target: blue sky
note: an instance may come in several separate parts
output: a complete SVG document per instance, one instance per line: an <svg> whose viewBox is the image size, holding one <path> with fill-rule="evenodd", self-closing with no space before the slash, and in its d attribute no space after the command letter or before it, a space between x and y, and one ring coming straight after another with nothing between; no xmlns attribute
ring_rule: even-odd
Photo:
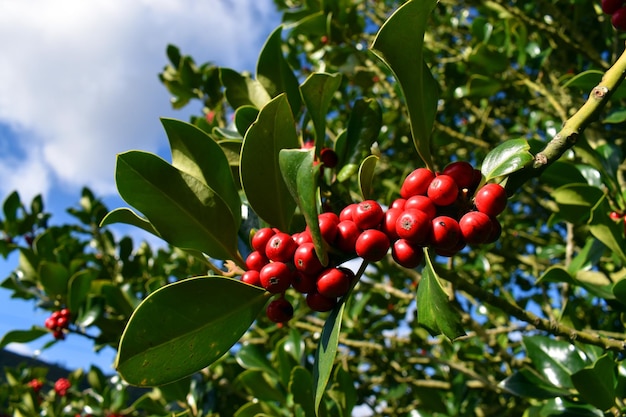
<svg viewBox="0 0 626 417"><path fill-rule="evenodd" d="M111 209L125 204L117 197L113 176L116 154L133 148L162 153L168 146L158 118L165 116L187 120L190 112L199 112L199 107L176 112L169 107L169 94L156 77L166 63L165 49L168 42L179 46L182 53L192 55L198 63L210 61L218 65L253 72L258 54L267 36L281 22L271 0L209 0L202 2L190 0L55 0L0 0L0 55L4 59L0 71L0 202L16 189L28 204L34 195L43 194L47 210L53 212L53 223L62 223L70 219L63 211L78 201L82 186L89 186ZM71 335L67 340L41 353L43 358L70 367L87 367L92 363L109 370L114 351L108 350L96 355L90 342ZM0 289L0 336L12 329L27 329L35 324L42 325L47 314L36 310L31 303L11 299L8 291ZM43 339L28 345L10 345L12 350L31 354L45 343ZM15 266L15 258L5 261L0 258L0 279L4 279Z"/></svg>

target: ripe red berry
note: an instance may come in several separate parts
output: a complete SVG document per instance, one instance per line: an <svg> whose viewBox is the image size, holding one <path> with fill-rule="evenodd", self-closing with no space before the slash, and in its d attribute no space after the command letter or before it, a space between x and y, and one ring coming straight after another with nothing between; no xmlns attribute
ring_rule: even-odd
<svg viewBox="0 0 626 417"><path fill-rule="evenodd" d="M385 213L379 203L373 200L366 200L357 204L353 214L353 220L360 229L364 230L379 227Z"/></svg>
<svg viewBox="0 0 626 417"><path fill-rule="evenodd" d="M339 159L337 153L333 149L325 147L321 149L320 154L320 159L324 166L328 168L333 168L337 166Z"/></svg>
<svg viewBox="0 0 626 417"><path fill-rule="evenodd" d="M279 232L270 237L266 245L265 252L266 255L269 260L277 262L287 262L292 260L297 246L291 235L283 232Z"/></svg>
<svg viewBox="0 0 626 417"><path fill-rule="evenodd" d="M602 0L601 5L602 11L606 14L612 15L624 6L624 0Z"/></svg>
<svg viewBox="0 0 626 417"><path fill-rule="evenodd" d="M610 217L611 219L616 221L619 220L624 216L619 213L615 211L613 211L610 213Z"/></svg>
<svg viewBox="0 0 626 417"><path fill-rule="evenodd" d="M453 178L459 188L470 188L473 182L474 174L474 170L473 166L469 163L464 161L458 161L450 163L446 166L442 172L443 175L447 175Z"/></svg>
<svg viewBox="0 0 626 417"><path fill-rule="evenodd" d="M309 292L306 297L306 302L310 309L314 311L320 312L324 312L329 311L333 309L337 303L337 299L333 298L326 297L322 295L317 292Z"/></svg>
<svg viewBox="0 0 626 417"><path fill-rule="evenodd" d="M453 178L447 175L442 174L433 179L428 188L427 193L428 196L436 206L448 206L455 202L458 196L459 188Z"/></svg>
<svg viewBox="0 0 626 417"><path fill-rule="evenodd" d="M477 191L474 202L477 210L488 215L489 216L494 217L501 213L505 209L507 202L507 198L505 189L500 184L490 183L486 184Z"/></svg>
<svg viewBox="0 0 626 417"><path fill-rule="evenodd" d="M306 274L313 275L321 271L324 267L320 261L315 250L315 245L312 243L304 243L297 248L294 254L293 261L296 269Z"/></svg>
<svg viewBox="0 0 626 417"><path fill-rule="evenodd" d="M485 243L490 236L492 231L492 224L489 216L484 213L477 211L472 211L467 213L460 219L459 224L464 240L470 244L476 244Z"/></svg>
<svg viewBox="0 0 626 417"><path fill-rule="evenodd" d="M241 281L242 281L248 284L260 287L262 286L260 280L260 275L259 271L255 270L247 270L241 277Z"/></svg>
<svg viewBox="0 0 626 417"><path fill-rule="evenodd" d="M59 311L59 315L68 319L71 317L71 314L68 308L64 308L60 310Z"/></svg>
<svg viewBox="0 0 626 417"><path fill-rule="evenodd" d="M426 242L430 234L432 225L429 216L423 211L415 209L409 209L404 211L397 219L396 224L396 233L399 238L404 239L416 244L421 244Z"/></svg>
<svg viewBox="0 0 626 417"><path fill-rule="evenodd" d="M448 257L452 257L466 246L466 244L465 240L461 237L455 246L449 249L437 248L435 248L435 253L440 256Z"/></svg>
<svg viewBox="0 0 626 417"><path fill-rule="evenodd" d="M262 228L257 231L253 236L251 240L251 245L254 250L259 252L265 255L265 250L267 243L272 236L277 233L271 228L267 227L266 228Z"/></svg>
<svg viewBox="0 0 626 417"><path fill-rule="evenodd" d="M320 231L322 237L326 243L331 244L334 242L337 232L337 226L339 222L339 217L335 213L331 212L327 212L319 215L318 220Z"/></svg>
<svg viewBox="0 0 626 417"><path fill-rule="evenodd" d="M54 390L56 394L62 397L66 395L71 386L71 384L69 380L65 378L60 378L55 382L54 386Z"/></svg>
<svg viewBox="0 0 626 417"><path fill-rule="evenodd" d="M65 339L65 335L63 331L59 328L56 329L58 330L54 330L53 333L53 337L57 340L63 340Z"/></svg>
<svg viewBox="0 0 626 417"><path fill-rule="evenodd" d="M334 268L328 268L321 272L317 280L317 291L322 295L331 298L344 296L348 291L350 287L351 281L354 275L351 271L345 268L338 267L340 268L332 267Z"/></svg>
<svg viewBox="0 0 626 417"><path fill-rule="evenodd" d="M258 251L252 251L246 259L246 266L248 270L253 270L260 271L265 265L269 263L269 259L260 252Z"/></svg>
<svg viewBox="0 0 626 417"><path fill-rule="evenodd" d="M292 287L298 292L304 294L309 293L316 290L317 275L314 276L305 274L300 271L296 271L292 278Z"/></svg>
<svg viewBox="0 0 626 417"><path fill-rule="evenodd" d="M391 242L399 239L396 231L396 223L399 216L403 213L403 209L397 208L389 208L385 213L380 229L387 235Z"/></svg>
<svg viewBox="0 0 626 417"><path fill-rule="evenodd" d="M492 243L497 241L501 235L502 231L502 227L499 221L494 217L493 217L489 220L491 220L492 227L490 235L489 235L484 243Z"/></svg>
<svg viewBox="0 0 626 417"><path fill-rule="evenodd" d="M312 242L312 238L310 232L306 230L299 233L294 234L292 237L295 242L299 246L305 243Z"/></svg>
<svg viewBox="0 0 626 417"><path fill-rule="evenodd" d="M435 177L434 173L428 169L424 168L417 168L406 177L402 184L400 192L401 196L406 199L415 195L425 195L431 182Z"/></svg>
<svg viewBox="0 0 626 417"><path fill-rule="evenodd" d="M334 246L341 251L345 253L354 253L356 241L361 232L361 231L353 221L349 220L345 220L340 222L337 226L337 234L335 239Z"/></svg>
<svg viewBox="0 0 626 417"><path fill-rule="evenodd" d="M432 232L430 240L431 244L436 248L441 249L450 249L456 246L459 240L462 236L461 230L458 222L453 218L446 216L439 216L432 220Z"/></svg>
<svg viewBox="0 0 626 417"><path fill-rule="evenodd" d="M51 317L46 318L46 319L44 323L45 327L49 329L50 330L55 330L57 327L57 320L56 320L50 316Z"/></svg>
<svg viewBox="0 0 626 417"><path fill-rule="evenodd" d="M272 321L276 323L284 323L290 320L293 316L294 311L293 307L289 301L281 297L270 302L266 309L266 314L268 318Z"/></svg>
<svg viewBox="0 0 626 417"><path fill-rule="evenodd" d="M626 31L626 7L622 7L620 8L614 12L611 18L611 22L614 28L620 31Z"/></svg>
<svg viewBox="0 0 626 417"><path fill-rule="evenodd" d="M407 199L402 198L398 198L393 201L390 207L391 208L403 209L406 203Z"/></svg>
<svg viewBox="0 0 626 417"><path fill-rule="evenodd" d="M369 262L375 262L382 259L390 248L390 243L389 239L385 233L376 229L369 229L362 232L357 239L355 246L355 250L358 256Z"/></svg>
<svg viewBox="0 0 626 417"><path fill-rule="evenodd" d="M392 256L396 263L403 267L412 269L415 268L421 264L424 258L423 251L421 247L412 244L404 239L399 239L392 245Z"/></svg>
<svg viewBox="0 0 626 417"><path fill-rule="evenodd" d="M288 265L282 262L272 262L263 267L260 272L260 280L262 287L272 294L281 293L287 290L291 284L294 273L289 267Z"/></svg>
<svg viewBox="0 0 626 417"><path fill-rule="evenodd" d="M357 205L356 203L353 203L348 205L342 209L339 215L339 219L340 221L347 220L353 220L353 215Z"/></svg>
<svg viewBox="0 0 626 417"><path fill-rule="evenodd" d="M63 328L61 329L67 328L69 324L69 320L67 316L62 316L57 320L57 324L58 328Z"/></svg>
<svg viewBox="0 0 626 417"><path fill-rule="evenodd" d="M436 206L430 198L426 196L418 195L419 196L414 196L407 199L404 208L405 210L410 209L417 209L422 211L426 213L430 219L434 218L436 216L437 210Z"/></svg>

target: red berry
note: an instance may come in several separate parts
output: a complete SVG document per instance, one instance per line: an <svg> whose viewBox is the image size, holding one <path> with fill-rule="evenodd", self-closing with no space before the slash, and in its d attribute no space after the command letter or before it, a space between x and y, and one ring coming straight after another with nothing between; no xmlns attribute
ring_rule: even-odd
<svg viewBox="0 0 626 417"><path fill-rule="evenodd" d="M267 227L266 228L262 228L257 231L253 236L251 240L251 245L254 250L259 252L265 255L265 250L267 243L271 237L277 233L271 228Z"/></svg>
<svg viewBox="0 0 626 417"><path fill-rule="evenodd" d="M426 213L429 217L431 219L435 217L437 212L437 208L433 202L430 198L426 196L419 195L408 198L404 207L405 210L410 209L417 209L422 211Z"/></svg>
<svg viewBox="0 0 626 417"><path fill-rule="evenodd" d="M260 280L260 275L259 271L255 270L247 270L241 277L241 281L242 281L248 284L260 287L262 286Z"/></svg>
<svg viewBox="0 0 626 417"><path fill-rule="evenodd" d="M294 234L292 237L298 246L299 246L305 243L312 242L312 238L310 232L307 230L304 231L299 233Z"/></svg>
<svg viewBox="0 0 626 417"><path fill-rule="evenodd" d="M620 31L626 31L626 7L622 7L615 12L614 13L611 18L611 22L614 28Z"/></svg>
<svg viewBox="0 0 626 417"><path fill-rule="evenodd" d="M293 316L294 311L293 307L289 301L281 297L270 302L266 309L266 314L268 318L272 321L276 323L284 323L290 320Z"/></svg>
<svg viewBox="0 0 626 417"><path fill-rule="evenodd" d="M495 217L503 211L507 203L507 198L505 189L498 184L491 183L486 184L477 191L474 202L477 210L488 215L488 216Z"/></svg>
<svg viewBox="0 0 626 417"><path fill-rule="evenodd" d="M606 14L607 14L611 15L618 11L624 4L624 0L603 0L601 1L601 5L602 11Z"/></svg>
<svg viewBox="0 0 626 417"><path fill-rule="evenodd" d="M337 234L335 239L334 246L341 251L345 253L354 253L356 241L361 232L361 231L353 221L349 220L345 220L340 222L337 226Z"/></svg>
<svg viewBox="0 0 626 417"><path fill-rule="evenodd" d="M435 177L434 173L428 169L424 168L417 168L406 177L402 184L400 192L401 196L406 199L415 195L425 195L431 182Z"/></svg>
<svg viewBox="0 0 626 417"><path fill-rule="evenodd" d="M338 267L340 268L327 268L320 274L317 280L317 291L322 295L331 298L344 296L348 291L350 287L351 281L354 275L349 269Z"/></svg>
<svg viewBox="0 0 626 417"><path fill-rule="evenodd" d="M357 205L356 203L353 203L346 206L346 207L342 209L339 215L339 219L340 221L347 220L353 220L353 215Z"/></svg>
<svg viewBox="0 0 626 417"><path fill-rule="evenodd" d="M474 174L474 170L473 166L469 163L464 161L458 161L450 163L446 166L442 172L442 174L447 175L453 178L459 188L470 188L473 183Z"/></svg>
<svg viewBox="0 0 626 417"><path fill-rule="evenodd" d="M455 202L458 196L459 188L453 178L447 175L442 174L433 179L428 188L427 194L434 204L438 206L448 206Z"/></svg>
<svg viewBox="0 0 626 417"><path fill-rule="evenodd" d="M399 199L394 200L391 205L390 208L392 208L403 209L406 203L407 199L401 198L397 198Z"/></svg>
<svg viewBox="0 0 626 417"><path fill-rule="evenodd" d="M252 251L246 259L246 266L248 270L253 270L260 271L263 267L269 263L269 259L260 252L258 251Z"/></svg>
<svg viewBox="0 0 626 417"><path fill-rule="evenodd" d="M373 200L366 200L357 204L353 214L353 220L360 229L364 230L379 227L385 213L379 203Z"/></svg>
<svg viewBox="0 0 626 417"><path fill-rule="evenodd" d="M71 384L69 380L65 378L60 378L55 382L54 386L54 390L56 394L62 397L66 395L67 392L71 386Z"/></svg>
<svg viewBox="0 0 626 417"><path fill-rule="evenodd" d="M60 328L67 328L69 324L69 321L67 317L65 316L61 316L57 321L57 326Z"/></svg>
<svg viewBox="0 0 626 417"><path fill-rule="evenodd" d="M491 220L492 227L490 235L489 235L484 243L492 243L497 241L501 235L502 231L502 228L500 222L494 217L493 217L489 220Z"/></svg>
<svg viewBox="0 0 626 417"><path fill-rule="evenodd" d="M50 330L55 330L57 327L57 320L51 317L47 317L44 323L45 327L49 329Z"/></svg>
<svg viewBox="0 0 626 417"><path fill-rule="evenodd" d="M397 219L396 224L396 233L398 237L409 241L416 244L421 244L426 242L431 232L431 220L425 212L415 209L409 209L404 211Z"/></svg>
<svg viewBox="0 0 626 417"><path fill-rule="evenodd" d="M469 188L469 190L473 192L473 191L477 189L481 182L483 178L482 176L482 172L478 169L474 169L472 182Z"/></svg>
<svg viewBox="0 0 626 417"><path fill-rule="evenodd" d="M291 284L294 289L298 292L304 294L309 293L315 290L316 286L317 276L308 275L303 273L300 271L296 271L292 278L292 282Z"/></svg>
<svg viewBox="0 0 626 417"><path fill-rule="evenodd" d="M37 379L31 379L27 384L35 393L39 392L43 386L43 382L41 380Z"/></svg>
<svg viewBox="0 0 626 417"><path fill-rule="evenodd" d="M71 317L71 314L68 308L64 308L59 311L59 315L68 319Z"/></svg>
<svg viewBox="0 0 626 417"><path fill-rule="evenodd" d="M310 309L314 311L320 312L324 312L329 311L333 309L337 303L337 299L333 298L326 297L322 295L317 292L309 292L306 297L306 302Z"/></svg>
<svg viewBox="0 0 626 417"><path fill-rule="evenodd" d="M443 216L439 216L432 220L432 232L430 240L431 244L436 248L441 249L450 249L456 246L462 235L460 227L457 221L451 217Z"/></svg>
<svg viewBox="0 0 626 417"><path fill-rule="evenodd" d="M315 245L312 243L304 243L297 248L294 255L293 260L296 269L306 274L313 275L321 271L324 267L320 261L315 250Z"/></svg>
<svg viewBox="0 0 626 417"><path fill-rule="evenodd" d="M296 249L297 249L297 245L289 233L279 232L270 237L266 245L265 252L266 255L269 260L277 262L287 262L292 260Z"/></svg>
<svg viewBox="0 0 626 417"><path fill-rule="evenodd" d="M51 318L56 321L61 315L60 311L55 311L51 313L50 318Z"/></svg>
<svg viewBox="0 0 626 417"><path fill-rule="evenodd" d="M318 219L320 231L322 237L326 243L331 244L334 242L337 232L337 226L339 222L339 217L335 213L329 212L319 214Z"/></svg>
<svg viewBox="0 0 626 417"><path fill-rule="evenodd" d="M491 235L492 229L492 224L489 216L484 213L477 211L472 211L467 213L460 219L459 224L464 240L470 244L476 244L485 243Z"/></svg>
<svg viewBox="0 0 626 417"><path fill-rule="evenodd" d="M288 265L282 262L272 262L263 267L260 272L260 280L262 287L272 294L281 293L287 290L291 284L294 273L289 267Z"/></svg>
<svg viewBox="0 0 626 417"><path fill-rule="evenodd" d="M416 245L414 245L404 239L399 239L392 245L392 256L396 263L406 268L414 268L418 266L422 263L424 256L422 248Z"/></svg>
<svg viewBox="0 0 626 417"><path fill-rule="evenodd" d="M385 233L376 229L369 229L362 232L357 239L355 246L355 250L358 256L369 262L375 262L382 259L390 248L390 243L389 239Z"/></svg>
<svg viewBox="0 0 626 417"><path fill-rule="evenodd" d="M53 331L53 337L57 340L63 340L65 339L65 335L63 331L59 328L57 328L57 329Z"/></svg>
<svg viewBox="0 0 626 417"><path fill-rule="evenodd" d="M452 257L466 246L466 241L462 238L460 238L455 246L449 249L435 248L435 253L440 256L448 257Z"/></svg>
<svg viewBox="0 0 626 417"><path fill-rule="evenodd" d="M610 218L613 220L620 220L623 216L619 213L615 211L612 211L610 214Z"/></svg>
<svg viewBox="0 0 626 417"><path fill-rule="evenodd" d="M333 149L325 147L320 152L320 159L324 166L328 168L332 168L336 167L338 163L338 159L339 159L337 154Z"/></svg>
<svg viewBox="0 0 626 417"><path fill-rule="evenodd" d="M381 230L389 237L390 241L394 241L398 239L398 236L396 230L396 224L398 217L402 214L404 210L399 208L389 208L385 213L383 220L381 224Z"/></svg>

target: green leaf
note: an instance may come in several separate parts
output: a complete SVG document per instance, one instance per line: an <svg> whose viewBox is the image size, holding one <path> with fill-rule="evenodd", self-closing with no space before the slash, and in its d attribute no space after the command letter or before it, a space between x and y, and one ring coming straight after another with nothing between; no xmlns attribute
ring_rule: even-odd
<svg viewBox="0 0 626 417"><path fill-rule="evenodd" d="M599 188L590 186L585 184L569 184L553 191L552 196L559 207L559 216L567 221L578 225L585 224L589 221L592 209L599 201L603 196L603 192Z"/></svg>
<svg viewBox="0 0 626 417"><path fill-rule="evenodd" d="M615 405L615 388L617 381L616 374L615 363L611 355L605 354L596 361L592 366L586 367L571 375L574 386L578 391L584 400L602 410L607 410Z"/></svg>
<svg viewBox="0 0 626 417"><path fill-rule="evenodd" d="M298 81L283 54L282 49L282 26L278 26L270 35L262 49L258 59L256 73L256 78L270 95L273 99L281 93L286 93L290 107L295 115L299 112L301 104L301 99Z"/></svg>
<svg viewBox="0 0 626 417"><path fill-rule="evenodd" d="M571 394L569 390L562 389L554 386L529 369L523 368L509 377L502 381L499 386L512 394L522 397L544 399L566 396Z"/></svg>
<svg viewBox="0 0 626 417"><path fill-rule="evenodd" d="M70 274L65 266L61 264L47 261L42 261L39 266L39 275L40 281L46 293L53 297L66 295L68 288L68 283L70 278Z"/></svg>
<svg viewBox="0 0 626 417"><path fill-rule="evenodd" d="M626 109L624 108L620 108L612 112L606 117L602 120L603 123L618 124L623 122L626 121Z"/></svg>
<svg viewBox="0 0 626 417"><path fill-rule="evenodd" d="M329 314L324 325L316 353L313 369L314 404L316 412L319 412L320 404L329 381L337 351L343 313L345 302L340 302Z"/></svg>
<svg viewBox="0 0 626 417"><path fill-rule="evenodd" d="M359 99L354 104L351 112L345 139L345 143L337 143L335 149L338 154L340 161L343 161L343 165L337 175L337 179L342 182L351 178L356 174L363 159L371 153L371 146L378 138L382 124L382 112L378 102L371 99Z"/></svg>
<svg viewBox="0 0 626 417"><path fill-rule="evenodd" d="M564 87L576 88L579 89L585 93L589 93L595 87L601 83L605 72L598 70L589 70L578 74L571 78L566 82L564 83ZM611 97L612 100L618 100L626 97L626 88L622 83L613 94Z"/></svg>
<svg viewBox="0 0 626 417"><path fill-rule="evenodd" d="M161 237L173 245L185 249L193 249L201 251L214 258L223 259L231 259L243 264L237 251L237 228L230 210L222 198L200 180L175 168L157 156L146 152L130 151L117 156L116 181L119 193L126 201L144 214L159 233Z"/></svg>
<svg viewBox="0 0 626 417"><path fill-rule="evenodd" d="M558 188L567 184L576 183L587 184L587 180L583 175L578 167L571 163L557 160L548 166L541 174L541 180L553 187Z"/></svg>
<svg viewBox="0 0 626 417"><path fill-rule="evenodd" d="M97 271L90 269L85 269L73 274L69 281L69 288L67 302L68 307L71 312L77 312L86 298L91 287L91 283L97 276Z"/></svg>
<svg viewBox="0 0 626 417"><path fill-rule="evenodd" d="M275 402L279 404L285 404L286 402L285 394L279 389L277 382L266 373L257 369L250 369L244 371L237 376L234 385L241 384L248 393L253 397L261 401Z"/></svg>
<svg viewBox="0 0 626 417"><path fill-rule="evenodd" d="M623 304L626 305L626 280L621 280L614 285L612 291L618 301L619 301Z"/></svg>
<svg viewBox="0 0 626 417"><path fill-rule="evenodd" d="M7 332L0 340L0 348L4 348L11 343L27 343L37 339L42 336L49 334L49 331L46 329L33 326L30 330L15 330Z"/></svg>
<svg viewBox="0 0 626 417"><path fill-rule="evenodd" d="M300 405L304 411L305 415L308 417L316 417L315 406L313 399L313 381L310 372L301 366L297 366L292 369L289 384L289 391L292 395L295 403Z"/></svg>
<svg viewBox="0 0 626 417"><path fill-rule="evenodd" d="M359 169L359 187L362 196L364 200L372 198L374 176L375 172L375 168L379 159L376 155L371 155L363 160Z"/></svg>
<svg viewBox="0 0 626 417"><path fill-rule="evenodd" d="M235 112L235 123L237 130L243 138L249 128L254 122L257 119L259 111L258 109L252 106L240 106Z"/></svg>
<svg viewBox="0 0 626 417"><path fill-rule="evenodd" d="M241 182L249 203L256 214L269 224L282 230L288 230L297 204L292 197L280 171L279 162L280 149L299 148L299 142L295 127L295 122L285 95L280 95L271 101L262 109L256 122L249 128L244 139L241 153L240 168Z"/></svg>
<svg viewBox="0 0 626 417"><path fill-rule="evenodd" d="M18 211L22 206L20 197L17 191L12 191L6 198L3 203L3 210L5 218L5 222L10 223L17 221L18 217Z"/></svg>
<svg viewBox="0 0 626 417"><path fill-rule="evenodd" d="M499 177L507 175L522 169L523 167L532 162L534 158L529 151L530 146L525 139L510 139L499 145L487 154L483 161L481 168L482 174L486 177L486 181Z"/></svg>
<svg viewBox="0 0 626 417"><path fill-rule="evenodd" d="M306 222L309 227L311 235L318 257L324 266L328 263L328 255L321 234L319 226L318 217L317 183L319 172L319 166L314 166L314 149L305 150L297 149L282 149L279 155L279 162L282 175L286 185L305 218Z"/></svg>
<svg viewBox="0 0 626 417"><path fill-rule="evenodd" d="M142 229L160 238L159 233L149 221L140 216L130 209L126 208L118 208L106 214L106 216L101 220L100 227L102 227L117 223L121 223L131 225Z"/></svg>
<svg viewBox="0 0 626 417"><path fill-rule="evenodd" d="M239 196L237 187L233 178L228 160L222 148L205 132L191 124L177 120L163 118L161 121L167 134L172 154L172 165L179 170L188 174L201 181L216 193L228 205L237 229L241 222L241 200Z"/></svg>
<svg viewBox="0 0 626 417"><path fill-rule="evenodd" d="M116 361L116 367L121 376L130 384L142 386L155 386L175 381L202 369L218 359L233 346L246 331L262 309L267 299L263 290L234 279L214 276L187 279L163 287L148 296L133 313L122 336Z"/></svg>
<svg viewBox="0 0 626 417"><path fill-rule="evenodd" d="M303 99L314 126L316 134L315 137L316 148L319 150L324 142L325 134L326 119L330 103L334 95L341 83L341 74L313 73L304 82L300 88Z"/></svg>
<svg viewBox="0 0 626 417"><path fill-rule="evenodd" d="M438 86L424 60L423 55L423 40L429 17L437 2L436 0L413 0L407 2L395 11L389 19L383 24L375 38L372 48L373 52L390 68L398 81L405 99L409 115L414 143L418 153L426 166L433 169L433 165L430 147L430 139L437 108L438 96Z"/></svg>
<svg viewBox="0 0 626 417"><path fill-rule="evenodd" d="M525 336L523 339L523 344L534 368L548 381L556 387L569 389L573 388L571 375L584 367L585 363L581 356L581 354L571 343L563 341L556 340L546 336Z"/></svg>
<svg viewBox="0 0 626 417"><path fill-rule="evenodd" d="M266 350L255 344L245 343L237 352L235 358L238 364L245 369L256 370L260 370L275 376L277 375L271 363L268 359Z"/></svg>
<svg viewBox="0 0 626 417"><path fill-rule="evenodd" d="M624 226L623 222L615 222L606 214L611 212L611 208L604 194L599 203L595 205L591 211L591 217L588 224L591 234L599 240L611 250L615 254L620 257L622 261L626 263L626 239L624 231Z"/></svg>
<svg viewBox="0 0 626 417"><path fill-rule="evenodd" d="M477 74L473 74L464 86L457 87L454 91L454 97L458 99L465 97L490 97L503 90L504 84L496 78L486 76L482 76Z"/></svg>
<svg viewBox="0 0 626 417"><path fill-rule="evenodd" d="M460 313L451 305L448 296L441 286L440 279L436 273L428 249L424 249L426 252L426 263L422 272L422 277L419 283L417 292L418 320L419 324L426 328L432 336L443 334L452 340L465 334L464 330L462 326Z"/></svg>
<svg viewBox="0 0 626 417"><path fill-rule="evenodd" d="M235 109L237 109L242 106L250 105L260 109L270 101L271 97L261 84L257 81L252 79L248 76L244 76L231 69L225 68L220 68L220 79L225 88L225 96L230 105Z"/></svg>

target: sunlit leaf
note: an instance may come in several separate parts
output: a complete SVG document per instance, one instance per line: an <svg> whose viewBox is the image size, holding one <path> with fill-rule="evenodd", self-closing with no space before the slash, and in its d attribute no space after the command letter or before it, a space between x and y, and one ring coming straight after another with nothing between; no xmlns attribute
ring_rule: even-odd
<svg viewBox="0 0 626 417"><path fill-rule="evenodd" d="M375 198L372 195L375 170L377 163L379 158L375 155L371 155L363 160L359 169L359 187L362 196L364 200Z"/></svg>
<svg viewBox="0 0 626 417"><path fill-rule="evenodd" d="M522 340L528 356L531 361L534 368L548 381L556 387L569 389L574 387L571 380L571 375L581 369L586 365L580 354L575 347L571 343L554 339L546 336L526 336Z"/></svg>
<svg viewBox="0 0 626 417"><path fill-rule="evenodd" d="M0 348L4 348L10 343L27 343L37 339L45 335L51 333L46 329L42 328L33 326L30 330L13 330L6 333L0 340Z"/></svg>
<svg viewBox="0 0 626 417"><path fill-rule="evenodd" d="M341 82L341 74L312 73L300 87L303 99L314 126L316 134L315 138L316 146L319 149L324 142L325 134L326 119L330 103Z"/></svg>
<svg viewBox="0 0 626 417"><path fill-rule="evenodd" d="M575 373L571 377L574 385L582 397L586 401L602 410L607 410L615 405L616 366L611 354L606 354L601 357L591 366L586 367Z"/></svg>
<svg viewBox="0 0 626 417"><path fill-rule="evenodd" d="M525 139L512 139L504 142L489 152L482 162L481 171L488 181L495 178L510 174L521 169L534 160L533 155L529 152L530 146Z"/></svg>

